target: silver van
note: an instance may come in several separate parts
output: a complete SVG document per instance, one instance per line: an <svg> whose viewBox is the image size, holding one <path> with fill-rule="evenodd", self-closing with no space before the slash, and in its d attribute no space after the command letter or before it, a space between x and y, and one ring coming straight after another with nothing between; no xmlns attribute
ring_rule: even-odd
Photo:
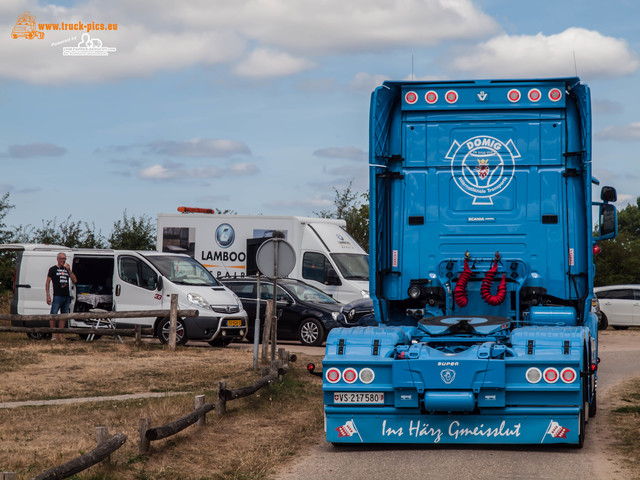
<svg viewBox="0 0 640 480"><path fill-rule="evenodd" d="M178 309L196 309L200 314L196 317L178 318L177 341L184 344L188 340L203 340L217 346L227 345L234 339L243 339L247 330L247 316L238 297L214 278L201 264L187 255L156 252L101 249L72 249L64 246L33 244L0 244L0 252L13 252L17 254L13 296L11 303L11 313L25 315L50 313L50 307L46 302L45 284L48 268L55 264L57 252L64 252L78 282L71 287L71 312L85 312L95 308L111 311L131 311L169 309L171 294L178 294ZM168 342L169 317L155 318L141 317L137 318L114 319L116 328L130 328L136 325L154 329L155 335L164 343ZM89 327L92 323L80 320L72 320L67 324L71 327ZM39 325L29 321L28 326L49 326L46 321ZM24 322L14 322L13 326L27 326Z"/></svg>

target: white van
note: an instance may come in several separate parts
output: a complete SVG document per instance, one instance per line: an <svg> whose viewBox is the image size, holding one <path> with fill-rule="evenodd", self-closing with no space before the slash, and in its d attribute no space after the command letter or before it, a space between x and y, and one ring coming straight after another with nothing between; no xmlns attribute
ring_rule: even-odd
<svg viewBox="0 0 640 480"><path fill-rule="evenodd" d="M342 220L298 217L294 216L228 215L189 213L189 208L181 207L186 213L172 214L158 213L157 246L159 251L185 253L193 257L213 273L218 279L239 278L257 273L256 254L258 247L276 231L281 231L296 253L296 263L289 277L302 280L322 290L340 302L347 302L369 296L369 270L368 255L346 231L346 222Z"/></svg>
<svg viewBox="0 0 640 480"><path fill-rule="evenodd" d="M85 312L95 308L111 311L128 311L170 309L170 294L178 294L178 309L196 309L200 314L196 317L178 318L177 341L182 344L189 340L203 340L215 345L226 345L236 338L243 338L246 334L247 316L238 297L214 278L203 266L187 255L162 253L154 251L134 251L99 249L72 249L64 246L33 244L0 244L0 252L17 252L14 290L11 305L11 313L25 315L50 313L50 307L46 302L45 282L48 269L56 263L57 252L64 252L73 272L77 278L77 283L71 287L72 312ZM169 317L157 318L138 318L114 319L116 328L130 328L136 325L154 329L155 335L164 343L168 342ZM69 327L84 327L93 325L91 321L69 320ZM14 326L48 326L48 321L38 325L31 322L14 322Z"/></svg>

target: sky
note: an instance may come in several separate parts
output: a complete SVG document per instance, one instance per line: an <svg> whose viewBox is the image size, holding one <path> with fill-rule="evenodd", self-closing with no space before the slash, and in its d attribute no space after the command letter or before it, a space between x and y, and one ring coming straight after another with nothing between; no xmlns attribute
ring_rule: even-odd
<svg viewBox="0 0 640 480"><path fill-rule="evenodd" d="M10 227L39 227L50 220L88 222L107 237L121 216L149 216L155 224L157 213L174 213L179 206L214 208L244 214L316 216L317 211L332 210L336 190L368 191L368 117L371 92L385 80L451 80L578 76L591 87L593 107L593 172L602 184L617 187L620 209L640 196L640 164L635 157L640 141L640 1L540 0L205 0L76 0L1 0L0 11L0 131L0 195L7 191L13 208L3 221ZM23 12L30 12L44 38L11 37Z"/></svg>

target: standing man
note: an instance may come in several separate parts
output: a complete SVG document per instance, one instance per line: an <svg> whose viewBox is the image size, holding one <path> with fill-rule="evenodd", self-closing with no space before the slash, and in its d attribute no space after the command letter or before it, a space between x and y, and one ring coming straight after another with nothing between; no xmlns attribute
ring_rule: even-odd
<svg viewBox="0 0 640 480"><path fill-rule="evenodd" d="M47 305L51 305L51 314L64 313L69 313L70 299L70 281L76 283L77 279L74 273L72 273L69 264L66 263L66 254L62 252L57 254L57 265L52 266L48 271L45 285ZM58 328L64 328L67 320L58 320ZM53 334L52 340L63 340L62 334ZM50 328L56 328L56 320L50 320ZM53 301L50 292L50 284L53 283Z"/></svg>

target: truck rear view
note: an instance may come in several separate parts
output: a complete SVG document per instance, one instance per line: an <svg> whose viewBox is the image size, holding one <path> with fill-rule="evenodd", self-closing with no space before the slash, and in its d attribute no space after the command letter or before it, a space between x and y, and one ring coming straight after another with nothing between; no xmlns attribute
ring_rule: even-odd
<svg viewBox="0 0 640 480"><path fill-rule="evenodd" d="M386 82L372 94L370 126L370 290L380 327L332 330L327 343L323 387L328 441L338 443L566 443L583 445L586 419L596 414L597 320L591 309L593 278L592 204L600 205L601 239L615 236L615 189L602 188L601 202L592 202L591 143L590 95L588 87L575 78L543 80L443 82Z"/></svg>

